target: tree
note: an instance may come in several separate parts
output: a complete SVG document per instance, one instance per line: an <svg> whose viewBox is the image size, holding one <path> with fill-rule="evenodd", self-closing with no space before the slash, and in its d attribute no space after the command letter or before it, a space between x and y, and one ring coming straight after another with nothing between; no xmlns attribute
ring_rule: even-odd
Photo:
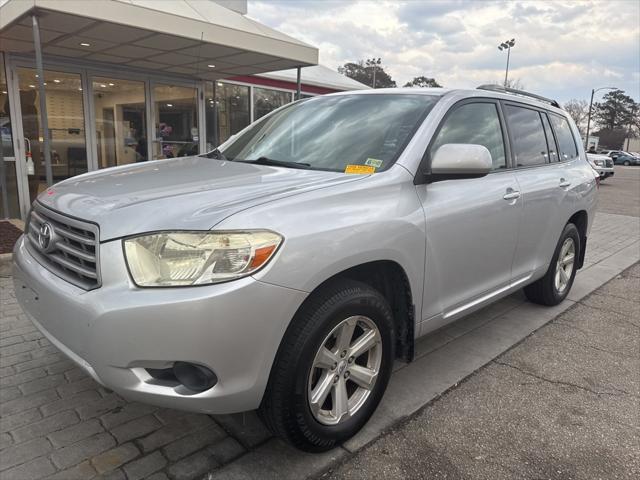
<svg viewBox="0 0 640 480"><path fill-rule="evenodd" d="M342 66L338 67L338 72L361 83L377 88L396 87L396 83L381 65L381 58L371 58L373 59L360 60L356 62L350 62L346 63ZM375 72L375 87L374 84L374 70Z"/></svg>
<svg viewBox="0 0 640 480"><path fill-rule="evenodd" d="M599 148L617 150L619 150L623 148L624 141L627 136L626 130L618 128L613 130L609 129L604 129L590 133L590 136L594 136L599 138L599 143L598 141Z"/></svg>
<svg viewBox="0 0 640 480"><path fill-rule="evenodd" d="M588 117L589 103L585 100L572 99L563 105L564 110L570 115L578 127L581 134L585 134L584 133L586 129L586 124Z"/></svg>
<svg viewBox="0 0 640 480"><path fill-rule="evenodd" d="M519 90L523 90L525 88L524 85L520 79L516 78L509 78L507 81L506 87ZM502 86L506 86L504 84L504 80L496 81L494 80L491 84Z"/></svg>
<svg viewBox="0 0 640 480"><path fill-rule="evenodd" d="M621 129L630 130L632 125L638 125L638 113L640 106L629 96L622 90L618 89L606 93L603 98L603 101L595 103L592 114L594 122L603 130L612 130Z"/></svg>
<svg viewBox="0 0 640 480"><path fill-rule="evenodd" d="M413 80L404 84L404 87L419 87L423 88L432 87L436 87L440 88L442 87L434 78L430 78L423 76L413 77Z"/></svg>

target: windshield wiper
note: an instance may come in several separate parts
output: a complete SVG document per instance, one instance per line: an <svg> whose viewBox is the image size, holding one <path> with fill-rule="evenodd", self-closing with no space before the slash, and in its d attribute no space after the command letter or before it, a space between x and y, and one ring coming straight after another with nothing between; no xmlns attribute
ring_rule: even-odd
<svg viewBox="0 0 640 480"><path fill-rule="evenodd" d="M312 166L307 163L289 161L277 160L262 156L257 159L253 160L235 160L237 161L247 163L253 163L261 165L277 166L281 166L285 167L303 169L308 169Z"/></svg>
<svg viewBox="0 0 640 480"><path fill-rule="evenodd" d="M204 154L205 157L214 159L223 160L228 160L222 152L217 148L213 150Z"/></svg>

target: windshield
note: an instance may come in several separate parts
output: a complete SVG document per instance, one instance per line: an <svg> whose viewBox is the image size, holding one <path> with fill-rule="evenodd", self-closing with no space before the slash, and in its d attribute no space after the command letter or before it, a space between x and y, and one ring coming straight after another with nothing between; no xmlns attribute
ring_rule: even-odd
<svg viewBox="0 0 640 480"><path fill-rule="evenodd" d="M317 97L291 104L258 121L220 152L229 160L344 172L348 166L365 165L367 173L386 169L393 164L421 122L438 100L438 96L418 94L364 94Z"/></svg>

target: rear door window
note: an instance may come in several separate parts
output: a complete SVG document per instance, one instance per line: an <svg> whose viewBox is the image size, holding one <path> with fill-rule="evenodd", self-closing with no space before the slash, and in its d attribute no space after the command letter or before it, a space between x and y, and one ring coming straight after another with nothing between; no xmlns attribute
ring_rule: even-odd
<svg viewBox="0 0 640 480"><path fill-rule="evenodd" d="M505 105L505 112L507 123L511 136L512 150L516 167L525 167L545 164L548 163L548 155L546 139L540 114L537 110L511 105Z"/></svg>
<svg viewBox="0 0 640 480"><path fill-rule="evenodd" d="M486 147L492 155L493 170L506 169L506 162L504 141L496 104L488 103L469 103L459 106L445 119L430 150L432 156L439 147L445 144L455 143L460 144L478 144Z"/></svg>
<svg viewBox="0 0 640 480"><path fill-rule="evenodd" d="M557 137L559 147L560 161L569 161L578 157L578 152L574 136L567 120L559 115L551 114L550 119Z"/></svg>

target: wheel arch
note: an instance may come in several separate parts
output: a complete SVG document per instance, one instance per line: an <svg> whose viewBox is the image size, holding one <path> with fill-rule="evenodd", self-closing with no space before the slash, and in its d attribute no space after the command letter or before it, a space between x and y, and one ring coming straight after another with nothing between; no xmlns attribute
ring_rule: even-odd
<svg viewBox="0 0 640 480"><path fill-rule="evenodd" d="M414 296L409 278L404 268L394 260L376 260L353 266L334 274L318 285L310 294L308 298L314 293L332 282L341 279L349 279L359 281L366 284L380 292L389 303L393 312L396 331L396 357L407 362L413 361L415 336L415 311Z"/></svg>
<svg viewBox="0 0 640 480"><path fill-rule="evenodd" d="M588 214L586 210L579 210L571 216L567 223L571 223L575 225L578 230L580 237L580 252L578 260L577 268L579 269L583 267L585 258L587 237L588 225Z"/></svg>

